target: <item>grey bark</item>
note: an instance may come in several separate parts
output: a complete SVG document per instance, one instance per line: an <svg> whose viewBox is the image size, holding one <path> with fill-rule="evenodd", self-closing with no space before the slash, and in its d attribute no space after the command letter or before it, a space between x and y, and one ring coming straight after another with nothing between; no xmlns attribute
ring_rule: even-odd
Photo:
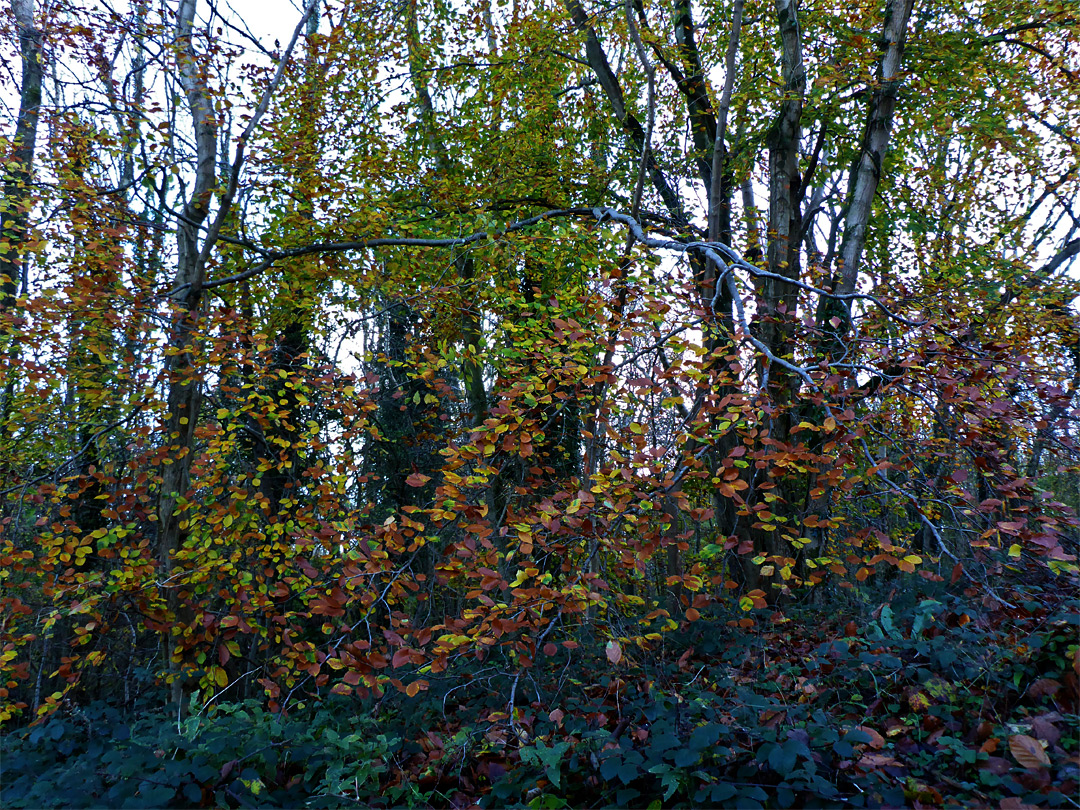
<svg viewBox="0 0 1080 810"><path fill-rule="evenodd" d="M217 182L217 126L214 109L193 41L193 29L197 0L180 0L176 18L177 74L192 120L195 145L195 179L177 227L178 258L172 294L173 316L165 367L167 378L167 410L164 423L165 441L157 512L159 523L158 552L162 580L167 590L166 604L176 621L179 591L175 581L173 555L183 546L187 533L181 524L180 501L189 492L194 440L202 389L194 359L198 347L197 330L206 282L206 266L233 203L245 157L245 146L259 124L283 78L286 65L316 1L309 1L275 72L238 141L230 173L214 219L208 218ZM181 701L183 685L174 661L173 701ZM200 242L201 227L209 221L205 235Z"/></svg>
<svg viewBox="0 0 1080 810"><path fill-rule="evenodd" d="M655 189L659 194L674 221L680 226L685 226L687 221L680 196L671 186L647 145L646 131L634 114L627 110L623 91L605 53L594 28L589 22L589 18L579 0L565 0L565 5L575 25L586 33L586 58L616 117L645 161L648 173Z"/></svg>
<svg viewBox="0 0 1080 810"><path fill-rule="evenodd" d="M20 105L11 153L5 169L3 196L0 206L0 242L7 244L6 248L0 247L0 314L13 308L25 270L23 260L23 250L28 230L31 182L41 99L42 77L42 32L36 27L33 0L12 0L12 8L19 40L21 69Z"/></svg>
<svg viewBox="0 0 1080 810"><path fill-rule="evenodd" d="M161 471L161 487L158 504L159 535L158 544L159 563L166 589L166 605L176 621L179 602L178 584L173 581L174 555L182 547L187 534L181 525L180 500L188 493L196 427L201 396L201 388L194 362L197 328L205 274L205 262L200 260L199 231L208 216L217 176L217 130L211 103L199 69L198 58L192 39L196 0L181 0L177 13L175 35L178 48L178 75L193 123L196 149L195 181L177 228L178 251L173 300L173 320L165 366L167 375L167 409L164 426L166 446ZM177 705L183 701L183 681L171 649L166 649L173 677L172 696Z"/></svg>
<svg viewBox="0 0 1080 810"><path fill-rule="evenodd" d="M795 0L776 0L775 4L781 41L782 87L783 94L778 115L766 136L769 155L769 222L766 254L768 269L773 274L795 280L799 278L800 235L801 231L799 153L801 122L806 85L806 76L803 58L800 28ZM775 355L785 354L785 331L779 322L793 317L797 300L796 287L777 278L766 278L761 285L763 312L761 340ZM779 313L781 304L786 308L786 313Z"/></svg>
<svg viewBox="0 0 1080 810"><path fill-rule="evenodd" d="M891 131L900 85L899 73L908 22L915 0L889 0L885 10L885 23L883 35L884 48L878 67L877 83L873 94L860 150L852 175L851 191L840 252L841 273L840 294L849 294L854 292L863 255L873 201L880 181L883 163Z"/></svg>

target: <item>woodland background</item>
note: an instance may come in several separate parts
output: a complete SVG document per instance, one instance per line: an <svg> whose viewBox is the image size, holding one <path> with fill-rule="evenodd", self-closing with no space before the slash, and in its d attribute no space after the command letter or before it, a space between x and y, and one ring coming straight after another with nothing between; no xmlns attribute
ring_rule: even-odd
<svg viewBox="0 0 1080 810"><path fill-rule="evenodd" d="M270 43L247 31L245 14L212 2L13 0L2 18L5 118L0 229L0 715L5 729L0 781L6 806L858 806L1076 807L1080 654L1077 636L1080 332L1076 309L1080 8L1070 0L748 1L309 0L290 38Z"/></svg>

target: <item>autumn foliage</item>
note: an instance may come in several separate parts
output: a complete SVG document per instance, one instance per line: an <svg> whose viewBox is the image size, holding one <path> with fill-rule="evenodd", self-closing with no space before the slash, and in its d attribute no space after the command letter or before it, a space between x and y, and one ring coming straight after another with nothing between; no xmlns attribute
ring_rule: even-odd
<svg viewBox="0 0 1080 810"><path fill-rule="evenodd" d="M454 706L467 706L495 752L471 760L471 783L422 787L476 799L511 772L542 774L539 789L585 804L602 783L706 805L853 794L861 779L913 767L912 735L1029 769L1028 794L1050 791L1048 731L1077 709L1079 653L1059 638L1051 684L1013 684L1041 713L1041 729L954 728L931 708L991 688L952 666L942 648L966 632L1016 652L1010 626L1057 633L1077 584L1080 343L1069 264L1077 253L1077 11L1071 3L756 2L435 4L311 1L273 48L195 0L125 6L15 1L3 27L6 55L23 70L3 87L19 128L4 133L0 313L0 719L30 735L89 705L178 707L196 728L217 706L237 729L319 706L444 707L445 734L466 726ZM897 677L872 700L845 698L841 737L777 736L802 710L752 707L763 678L804 708L859 671L896 655ZM685 743L719 785L751 784L747 761L784 774L809 761L833 775L795 789L772 779L765 798L687 782L675 747ZM207 807L239 777L174 775L176 800ZM369 751L422 779L451 746L432 729L424 753ZM656 707L694 685L701 700L671 720L623 718L620 701ZM899 798L929 807L948 786L909 778ZM373 795L405 802L405 782L372 772ZM587 778L562 769L580 747L597 757ZM327 795L344 795L342 774L319 771ZM749 741L729 729L748 724L777 733ZM673 745L646 753L667 720ZM298 783L278 768L283 804Z"/></svg>

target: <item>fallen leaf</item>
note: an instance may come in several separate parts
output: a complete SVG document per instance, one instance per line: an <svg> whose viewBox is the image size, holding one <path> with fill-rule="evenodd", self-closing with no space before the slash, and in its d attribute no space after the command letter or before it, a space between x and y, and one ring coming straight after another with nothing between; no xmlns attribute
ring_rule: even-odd
<svg viewBox="0 0 1080 810"><path fill-rule="evenodd" d="M876 750L883 748L885 744L885 740L883 736L875 730L867 726L859 726L858 729L868 735L870 739L868 743L870 747Z"/></svg>
<svg viewBox="0 0 1080 810"><path fill-rule="evenodd" d="M1009 750L1018 763L1027 768L1036 769L1042 767L1048 767L1050 763L1048 756L1039 741L1027 735L1014 735L1009 738Z"/></svg>
<svg viewBox="0 0 1080 810"><path fill-rule="evenodd" d="M991 756L979 767L999 776L1008 773L1011 769L1010 763L1003 757Z"/></svg>
<svg viewBox="0 0 1080 810"><path fill-rule="evenodd" d="M1051 696L1057 692L1061 687L1061 683L1055 679L1045 678L1040 678L1032 683L1028 690L1028 695L1033 698L1045 696Z"/></svg>
<svg viewBox="0 0 1080 810"><path fill-rule="evenodd" d="M1032 720L1032 735L1038 739L1046 741L1050 745L1057 743L1061 736L1061 731L1043 715Z"/></svg>
<svg viewBox="0 0 1080 810"><path fill-rule="evenodd" d="M1018 797L1009 797L1002 799L999 805L1000 810L1036 810L1036 806L1025 803Z"/></svg>

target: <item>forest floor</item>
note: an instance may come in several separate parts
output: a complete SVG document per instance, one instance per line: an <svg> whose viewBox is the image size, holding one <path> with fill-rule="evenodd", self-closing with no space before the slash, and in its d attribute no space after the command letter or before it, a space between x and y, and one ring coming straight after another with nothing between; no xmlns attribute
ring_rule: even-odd
<svg viewBox="0 0 1080 810"><path fill-rule="evenodd" d="M134 715L100 704L67 707L37 724L5 733L0 778L4 807L471 807L910 807L1075 808L1080 780L1080 602L1066 578L1021 587L914 593L912 578L878 602L828 610L810 607L758 611L751 617L718 609L663 635L663 642L649 646L622 645L614 657L601 639L565 649L513 677L510 660L470 661L412 699L390 691L381 700L331 697L295 704L286 716L269 714L257 700L223 705L183 720L158 709Z"/></svg>

